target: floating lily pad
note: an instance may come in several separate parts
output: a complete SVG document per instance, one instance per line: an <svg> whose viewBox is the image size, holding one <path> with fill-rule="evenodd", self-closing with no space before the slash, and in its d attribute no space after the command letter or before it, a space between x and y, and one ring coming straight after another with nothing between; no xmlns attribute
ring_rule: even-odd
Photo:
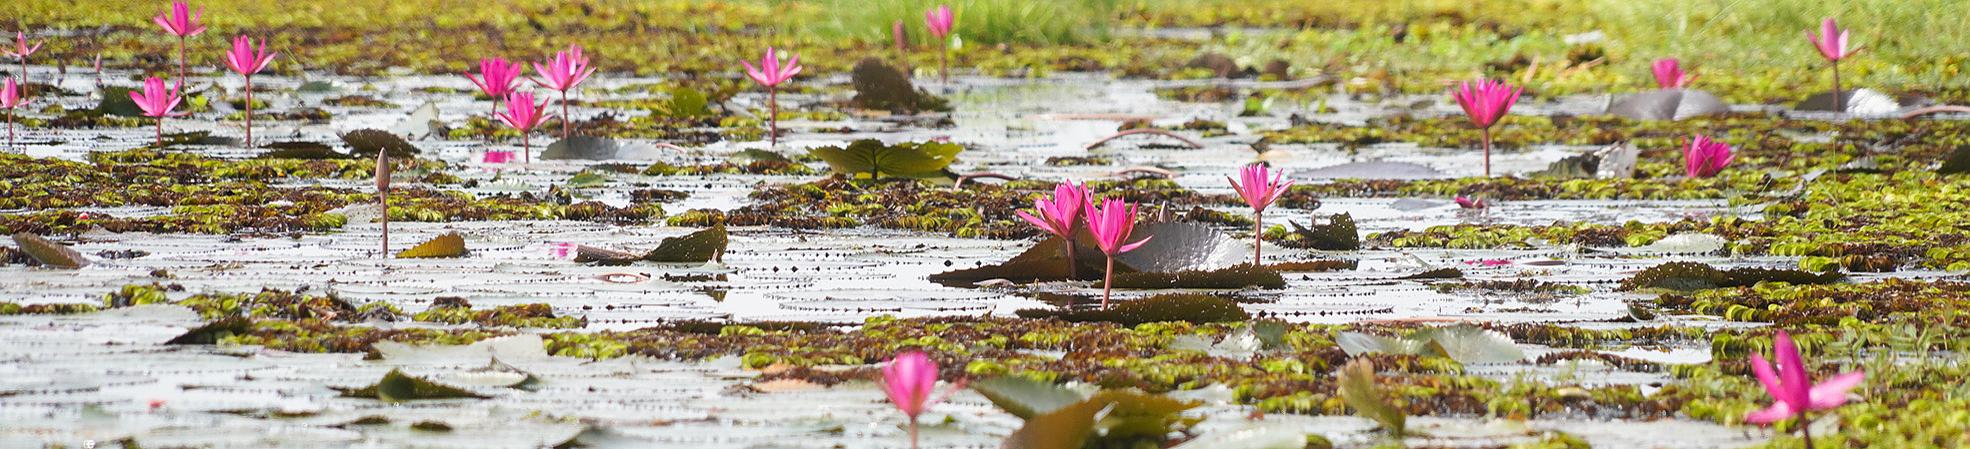
<svg viewBox="0 0 1970 449"><path fill-rule="evenodd" d="M211 345L216 344L228 337L235 335L242 335L252 332L252 321L244 317L235 316L220 319L190 330L165 342L166 345Z"/></svg>
<svg viewBox="0 0 1970 449"><path fill-rule="evenodd" d="M1858 116L1872 117L1896 114L1902 107L1902 103L1892 96L1878 91L1863 88L1843 91L1841 105L1845 106L1844 112ZM1795 104L1793 108L1803 111L1836 111L1833 92L1823 92L1811 96Z"/></svg>
<svg viewBox="0 0 1970 449"><path fill-rule="evenodd" d="M575 254L574 261L580 263L590 263L613 266L620 265L626 265L642 259L641 255L623 251L577 244Z"/></svg>
<svg viewBox="0 0 1970 449"><path fill-rule="evenodd" d="M371 129L359 129L342 135L340 139L352 149L351 154L360 157L374 157L380 152L386 152L391 159L410 159L422 151L406 141L401 137L386 131Z"/></svg>
<svg viewBox="0 0 1970 449"><path fill-rule="evenodd" d="M133 88L119 86L103 86L101 99L93 112L99 115L129 117L143 117L143 111L130 97Z"/></svg>
<svg viewBox="0 0 1970 449"><path fill-rule="evenodd" d="M1582 154L1567 157L1549 164L1546 169L1528 174L1530 177L1557 179L1631 178L1640 152L1624 141Z"/></svg>
<svg viewBox="0 0 1970 449"><path fill-rule="evenodd" d="M1016 311L1019 316L1029 318L1053 318L1071 322L1110 322L1132 327L1143 323L1179 321L1198 323L1241 321L1249 317L1233 300L1217 296L1194 294L1165 294L1129 301L1123 301L1107 310L1087 310L1065 311L1046 309L1030 309Z"/></svg>
<svg viewBox="0 0 1970 449"><path fill-rule="evenodd" d="M1214 227L1203 223L1189 222L1166 222L1137 225L1131 236L1131 241L1147 238L1148 242L1134 250L1116 257L1118 265L1125 266L1134 271L1169 273L1188 271L1206 271L1232 267L1250 260L1249 246L1234 240ZM1080 239L1078 259L1085 261L1102 261L1104 256L1098 251L1091 234L1083 233L1076 235Z"/></svg>
<svg viewBox="0 0 1970 449"><path fill-rule="evenodd" d="M908 143L885 145L879 140L864 139L851 142L847 147L823 147L811 149L810 153L826 162L834 172L854 177L866 177L872 179L884 177L925 178L945 176L945 170L965 148L956 144L936 142Z"/></svg>
<svg viewBox="0 0 1970 449"><path fill-rule="evenodd" d="M335 151L330 146L316 142L278 142L261 146L269 150L255 157L261 159L291 159L316 160L353 159L352 155Z"/></svg>
<svg viewBox="0 0 1970 449"><path fill-rule="evenodd" d="M540 154L541 160L604 160L617 159L622 147L616 140L602 137L584 136L575 136L556 141L547 146Z"/></svg>
<svg viewBox="0 0 1970 449"><path fill-rule="evenodd" d="M1357 226L1349 213L1335 214L1325 224L1313 223L1303 226L1295 222L1290 222L1294 231L1284 239L1275 242L1283 246L1294 248L1308 248L1333 251L1348 251L1360 249L1360 239Z"/></svg>
<svg viewBox="0 0 1970 449"><path fill-rule="evenodd" d="M1402 180L1425 179L1435 179L1451 177L1438 170L1419 164L1403 162L1370 161L1343 164L1304 171L1295 172L1295 178L1308 179L1393 179Z"/></svg>
<svg viewBox="0 0 1970 449"><path fill-rule="evenodd" d="M708 97L701 90L680 86L669 90L669 98L660 103L657 112L668 118L690 119L707 116L711 114Z"/></svg>
<svg viewBox="0 0 1970 449"><path fill-rule="evenodd" d="M399 402L416 400L476 398L481 399L486 397L459 388L440 384L421 378L407 375L398 370L393 369L375 384L361 388L349 389L339 389L344 397L377 399L386 402Z"/></svg>
<svg viewBox="0 0 1970 449"><path fill-rule="evenodd" d="M605 185L610 181L607 176L597 173L589 171L583 171L571 177L564 185L568 188L575 189L600 187Z"/></svg>
<svg viewBox="0 0 1970 449"><path fill-rule="evenodd" d="M727 158L727 161L739 165L744 165L756 162L792 162L787 157L778 153L772 151L750 148L735 153Z"/></svg>
<svg viewBox="0 0 1970 449"><path fill-rule="evenodd" d="M1389 337L1359 332L1342 332L1336 336L1336 344L1351 356L1375 353L1448 357L1461 363L1509 363L1524 360L1525 353L1507 335L1472 325L1460 324L1422 329L1404 337Z"/></svg>
<svg viewBox="0 0 1970 449"><path fill-rule="evenodd" d="M1938 169L1938 173L1948 175L1970 173L1970 145L1959 145L1949 153L1948 157Z"/></svg>
<svg viewBox="0 0 1970 449"><path fill-rule="evenodd" d="M1397 279L1410 280L1427 280L1450 279L1458 279L1463 278L1464 274L1460 269L1452 267L1453 268L1441 268L1428 270L1420 273L1400 277Z"/></svg>
<svg viewBox="0 0 1970 449"><path fill-rule="evenodd" d="M1001 279L1017 283L1065 280L1069 278L1067 260L1061 248L1065 240L1058 237L1050 237L1003 263L968 269L963 269L930 275L927 280L953 286L966 286L981 281ZM1084 269L1101 270L1093 264L1094 259L1083 258L1078 260Z"/></svg>
<svg viewBox="0 0 1970 449"><path fill-rule="evenodd" d="M850 101L856 108L882 110L900 114L914 114L919 112L948 110L949 106L944 100L917 89L902 71L884 64L879 58L863 58L852 69L851 82L857 94Z"/></svg>
<svg viewBox="0 0 1970 449"><path fill-rule="evenodd" d="M37 235L23 232L14 234L13 239L21 251L43 266L58 268L77 269L87 266L91 263L80 253L64 245L52 241Z"/></svg>
<svg viewBox="0 0 1970 449"><path fill-rule="evenodd" d="M710 228L694 232L684 236L665 238L657 248L644 255L643 259L655 262L686 263L699 263L717 260L722 261L722 257L728 245L728 235L725 226L721 224Z"/></svg>
<svg viewBox="0 0 1970 449"><path fill-rule="evenodd" d="M1691 262L1669 262L1649 268L1622 282L1622 289L1657 288L1676 290L1694 290L1749 286L1764 282L1785 282L1798 285L1835 283L1845 278L1840 272L1813 273L1800 270L1786 269L1742 268L1719 270L1707 264Z"/></svg>
<svg viewBox="0 0 1970 449"><path fill-rule="evenodd" d="M1729 105L1713 94L1701 90L1687 89L1661 89L1655 91L1627 96L1611 104L1606 113L1636 120L1680 120L1699 116L1729 113Z"/></svg>
<svg viewBox="0 0 1970 449"><path fill-rule="evenodd" d="M1402 410L1390 402L1387 396L1376 385L1373 363L1365 359L1357 359L1344 366L1339 375L1337 392L1344 402L1358 415L1376 422L1398 440L1406 434L1406 417Z"/></svg>
<svg viewBox="0 0 1970 449"><path fill-rule="evenodd" d="M396 258L449 258L462 257L467 253L462 236L456 232L451 232L434 238L409 249L398 253Z"/></svg>
<svg viewBox="0 0 1970 449"><path fill-rule="evenodd" d="M1108 406L1107 402L1084 400L1026 420L1024 425L1006 438L1000 448L1004 449L1081 449L1093 433L1097 415Z"/></svg>
<svg viewBox="0 0 1970 449"><path fill-rule="evenodd" d="M1143 289L1195 288L1210 289L1234 289L1250 287L1273 289L1285 287L1286 283L1279 273L1268 268L1254 266L1247 264L1216 270L1204 270L1169 272L1144 272L1118 273L1114 275L1114 288Z"/></svg>
<svg viewBox="0 0 1970 449"><path fill-rule="evenodd" d="M1003 376L972 383L970 388L984 396L994 404L1003 410L1022 419L1030 419L1056 411L1084 400L1084 396L1074 391L1054 384L1023 377L1009 376Z"/></svg>

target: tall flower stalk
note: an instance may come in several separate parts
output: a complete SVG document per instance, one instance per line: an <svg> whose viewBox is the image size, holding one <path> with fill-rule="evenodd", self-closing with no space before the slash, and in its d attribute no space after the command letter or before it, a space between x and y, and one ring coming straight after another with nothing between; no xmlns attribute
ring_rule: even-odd
<svg viewBox="0 0 1970 449"><path fill-rule="evenodd" d="M1069 279L1078 279L1079 267L1074 235L1083 222L1082 215L1084 208L1088 206L1088 194L1084 186L1068 182L1062 182L1056 186L1052 199L1035 199L1035 205L1038 215L1030 214L1025 211L1016 211L1016 215L1044 231L1062 239L1068 268L1067 274Z"/></svg>
<svg viewBox="0 0 1970 449"><path fill-rule="evenodd" d="M245 80L246 109L245 114L245 143L248 148L253 147L252 127L253 106L253 76L266 68L277 54L267 50L264 39L256 49L251 39L243 35L235 37L231 50L226 55L226 64L234 72L242 75Z"/></svg>
<svg viewBox="0 0 1970 449"><path fill-rule="evenodd" d="M1136 207L1122 200L1111 198L1103 201L1100 206L1091 206L1086 216L1086 223L1098 247L1106 257L1106 265L1103 285L1104 289L1101 307L1105 310L1109 305L1111 297L1115 257L1138 248L1151 239L1145 238L1133 243L1125 243L1130 239L1136 216Z"/></svg>
<svg viewBox="0 0 1970 449"><path fill-rule="evenodd" d="M1786 419L1798 418L1798 426L1807 449L1813 448L1808 412L1832 410L1847 403L1847 392L1865 381L1864 373L1857 371L1840 374L1818 384L1811 383L1809 372L1795 343L1784 330L1779 330L1774 340L1774 356L1777 360L1776 367L1759 354L1753 353L1750 361L1754 376L1776 401L1767 408L1747 414L1746 421L1755 424L1766 425Z"/></svg>
<svg viewBox="0 0 1970 449"><path fill-rule="evenodd" d="M948 5L940 5L936 8L926 12L925 23L930 33L934 36L939 48L939 66L940 82L948 87L948 56L950 45L949 36L954 26L954 15Z"/></svg>
<svg viewBox="0 0 1970 449"><path fill-rule="evenodd" d="M1480 80L1475 83L1464 81L1453 95L1473 124L1481 130L1484 156L1484 177L1491 177L1490 155L1492 146L1492 135L1490 129L1509 111L1521 94L1522 90L1499 81L1487 80Z"/></svg>
<svg viewBox="0 0 1970 449"><path fill-rule="evenodd" d="M497 119L520 132L523 142L523 163L530 163L530 135L534 128L546 120L549 116L544 114L546 103L535 104L533 94L526 92L510 92L506 99L506 112L496 114Z"/></svg>
<svg viewBox="0 0 1970 449"><path fill-rule="evenodd" d="M888 398L896 408L907 416L910 448L918 448L918 418L930 407L943 399L932 395L939 378L939 367L927 354L914 350L898 354L882 368L882 386ZM946 397L964 386L961 380L943 395Z"/></svg>
<svg viewBox="0 0 1970 449"><path fill-rule="evenodd" d="M161 79L154 77L146 79L143 90L129 92L130 98L143 112L144 116L157 118L156 145L162 148L162 125L165 118L185 115L173 111L182 101L181 93L178 87L166 87Z"/></svg>
<svg viewBox="0 0 1970 449"><path fill-rule="evenodd" d="M0 51L17 59L21 69L19 73L19 85L20 95L24 98L29 96L27 90L29 81L27 68L29 56L36 52L45 44L45 40L34 42L31 46L24 32L17 32L16 41L13 49Z"/></svg>
<svg viewBox="0 0 1970 449"><path fill-rule="evenodd" d="M202 23L202 7L196 12L191 12L188 4L183 1L174 1L170 7L159 15L154 17L153 21L168 33L178 38L178 54L179 64L178 77L176 81L178 88L182 90L187 74L186 50L188 38L202 33L207 29Z"/></svg>
<svg viewBox="0 0 1970 449"><path fill-rule="evenodd" d="M769 146L776 147L778 134L777 127L777 94L778 86L790 80L802 70L798 56L793 54L788 61L782 63L775 48L769 47L763 55L757 67L746 61L740 61L747 75L757 83L767 88L769 92L768 104L769 108Z"/></svg>
<svg viewBox="0 0 1970 449"><path fill-rule="evenodd" d="M463 73L481 92L491 98L492 109L488 116L497 117L501 102L510 93L514 91L517 82L524 69L520 63L510 62L501 58L482 58L479 65L479 74L476 78L471 72Z"/></svg>
<svg viewBox="0 0 1970 449"><path fill-rule="evenodd" d="M537 84L560 92L562 113L560 117L563 122L563 140L572 136L572 118L568 112L568 93L584 81L596 70L584 54L581 45L571 44L568 49L557 53L547 64L535 63L534 67L540 78L534 80Z"/></svg>
<svg viewBox="0 0 1970 449"><path fill-rule="evenodd" d="M1811 31L1806 31L1806 37L1831 65L1834 106L1836 111L1846 111L1842 92L1839 73L1839 62L1859 51L1859 47L1849 48L1849 32L1839 27L1833 18L1829 17L1824 19L1821 25L1819 35L1815 36Z"/></svg>
<svg viewBox="0 0 1970 449"><path fill-rule="evenodd" d="M1285 193L1294 182L1289 180L1283 180L1284 172L1271 173L1269 167L1263 164L1254 164L1241 168L1239 179L1227 178L1231 185L1240 195L1247 205L1253 209L1254 229L1254 252L1253 267L1262 267L1261 253L1264 230L1262 218L1263 211Z"/></svg>
<svg viewBox="0 0 1970 449"><path fill-rule="evenodd" d="M392 163L389 158L387 149L378 151L377 159L375 165L375 186L381 211L381 258L387 259L391 257L389 241L389 193L391 189L391 178L393 170Z"/></svg>

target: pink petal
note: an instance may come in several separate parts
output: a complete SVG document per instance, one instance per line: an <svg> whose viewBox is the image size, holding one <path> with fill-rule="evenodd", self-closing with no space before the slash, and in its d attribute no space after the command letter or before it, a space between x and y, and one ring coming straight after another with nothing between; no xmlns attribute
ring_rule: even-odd
<svg viewBox="0 0 1970 449"><path fill-rule="evenodd" d="M1777 333L1774 345L1775 356L1778 364L1778 374L1784 395L1779 397L1794 408L1804 408L1808 405L1810 384L1806 367L1796 345L1786 332L1782 330Z"/></svg>
<svg viewBox="0 0 1970 449"><path fill-rule="evenodd" d="M1850 372L1839 375L1813 386L1809 393L1809 410L1826 410L1838 407L1847 401L1847 393L1864 381L1865 375L1861 372Z"/></svg>
<svg viewBox="0 0 1970 449"><path fill-rule="evenodd" d="M1134 250L1149 242L1154 236L1150 236L1136 242L1121 246L1116 252L1116 254L1126 253Z"/></svg>
<svg viewBox="0 0 1970 449"><path fill-rule="evenodd" d="M1746 415L1745 420L1750 423L1761 425L1766 425L1789 418L1795 415L1791 408L1782 402L1778 402L1765 409L1753 412Z"/></svg>

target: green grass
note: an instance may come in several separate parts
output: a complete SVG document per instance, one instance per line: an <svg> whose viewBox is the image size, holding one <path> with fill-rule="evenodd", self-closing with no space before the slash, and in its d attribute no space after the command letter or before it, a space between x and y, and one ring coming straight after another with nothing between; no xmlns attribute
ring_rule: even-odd
<svg viewBox="0 0 1970 449"><path fill-rule="evenodd" d="M924 13L940 4L950 5L956 13L954 33L965 42L975 44L1023 44L1044 45L1088 43L1107 38L1109 29L1117 22L1114 12L1122 0L1071 0L1049 1L1017 0L810 0L802 3L801 12L790 26L816 39L853 39L869 43L885 44L891 41L891 31L894 21L902 20L915 44L922 45L931 39L924 22Z"/></svg>

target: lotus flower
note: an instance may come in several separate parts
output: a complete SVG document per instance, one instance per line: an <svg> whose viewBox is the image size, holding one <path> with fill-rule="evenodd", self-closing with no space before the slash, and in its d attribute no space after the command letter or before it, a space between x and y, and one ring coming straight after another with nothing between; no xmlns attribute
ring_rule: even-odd
<svg viewBox="0 0 1970 449"><path fill-rule="evenodd" d="M1732 148L1726 143L1710 139L1702 135L1696 135L1688 145L1685 150L1686 175L1692 178L1717 176L1733 159Z"/></svg>
<svg viewBox="0 0 1970 449"><path fill-rule="evenodd" d="M510 151L500 150L487 151L482 156L482 163L491 164L503 164L510 163L513 158L514 153Z"/></svg>
<svg viewBox="0 0 1970 449"><path fill-rule="evenodd" d="M1262 215L1263 211L1285 193L1294 182L1289 180L1283 181L1284 171L1273 174L1266 164L1252 164L1240 169L1240 179L1227 178L1231 185L1254 211L1254 238L1255 242L1254 267L1260 266L1263 234ZM1270 174L1271 180L1267 179Z"/></svg>
<svg viewBox="0 0 1970 449"><path fill-rule="evenodd" d="M1133 229L1136 213L1136 207L1122 200L1111 198L1106 200L1098 207L1090 206L1085 221L1098 247L1107 259L1102 307L1107 308L1111 296L1114 265L1115 257L1119 255L1133 250L1148 242L1149 237L1133 243L1126 243Z"/></svg>
<svg viewBox="0 0 1970 449"><path fill-rule="evenodd" d="M1508 113L1519 97L1523 90L1498 81L1480 80L1475 84L1465 81L1453 95L1474 125L1481 129L1484 155L1484 172L1486 177L1490 176L1490 154L1492 139L1489 129Z"/></svg>
<svg viewBox="0 0 1970 449"><path fill-rule="evenodd" d="M252 147L252 110L253 106L252 93L252 77L266 68L277 54L266 49L265 43L263 40L257 49L253 46L253 42L246 36L242 35L235 38L232 48L226 55L226 64L231 70L244 76L245 80L246 108L246 120L245 141L248 148Z"/></svg>
<svg viewBox="0 0 1970 449"><path fill-rule="evenodd" d="M750 62L740 61L747 75L756 82L769 90L769 146L777 146L777 86L791 79L802 70L798 55L793 55L787 62L782 63L775 48L769 47L764 54L758 66L754 66Z"/></svg>
<svg viewBox="0 0 1970 449"><path fill-rule="evenodd" d="M577 244L564 242L556 242L550 244L549 251L550 256L556 259L560 259L564 260L574 258L579 250Z"/></svg>
<svg viewBox="0 0 1970 449"><path fill-rule="evenodd" d="M939 366L924 353L919 351L909 351L897 355L881 369L883 375L882 386L893 405L908 417L911 447L917 447L918 419L921 414L941 399L931 397L939 377ZM945 397L963 386L961 382L945 393Z"/></svg>
<svg viewBox="0 0 1970 449"><path fill-rule="evenodd" d="M30 46L28 40L25 36L24 32L17 32L17 37L14 49L10 50L0 50L0 53L4 53L17 59L21 67L20 76L21 90L20 94L26 97L26 84L29 80L27 76L27 61L29 56L38 51L45 42L45 40L36 42Z"/></svg>
<svg viewBox="0 0 1970 449"><path fill-rule="evenodd" d="M497 118L509 126L519 131L523 139L523 161L530 164L530 132L549 116L544 115L546 103L535 104L533 94L526 92L515 92L509 93L506 99L506 112L496 114Z"/></svg>
<svg viewBox="0 0 1970 449"><path fill-rule="evenodd" d="M1815 36L1810 30L1805 33L1807 38L1831 65L1835 110L1840 111L1845 110L1839 78L1839 62L1857 52L1859 47L1849 48L1849 32L1840 28L1834 18L1829 17L1824 19L1821 25L1819 35Z"/></svg>
<svg viewBox="0 0 1970 449"><path fill-rule="evenodd" d="M473 74L468 72L463 75L486 95L493 99L493 115L497 115L500 101L513 91L518 80L524 69L521 64L507 61L501 58L482 58L479 65L480 71L479 76L475 78Z"/></svg>
<svg viewBox="0 0 1970 449"><path fill-rule="evenodd" d="M177 81L177 86L182 87L186 77L186 39L202 33L207 29L201 22L203 10L202 6L197 13L191 12L188 4L182 1L174 1L170 7L158 16L154 17L153 21L168 33L178 37L179 71Z"/></svg>
<svg viewBox="0 0 1970 449"><path fill-rule="evenodd" d="M130 98L143 112L144 116L157 118L157 145L162 148L162 124L164 118L185 115L181 113L172 112L182 100L179 90L175 87L167 88L162 80L156 77L151 77L146 80L142 91L135 91L129 92Z"/></svg>
<svg viewBox="0 0 1970 449"><path fill-rule="evenodd" d="M568 112L568 92L576 87L595 71L579 44L571 44L569 49L557 53L554 58L545 65L535 62L534 67L540 78L534 81L538 84L561 93L562 118L564 127L562 138L570 138L572 120Z"/></svg>
<svg viewBox="0 0 1970 449"><path fill-rule="evenodd" d="M1454 197L1455 202L1461 209L1477 210L1488 209L1488 204L1482 198L1461 196Z"/></svg>
<svg viewBox="0 0 1970 449"><path fill-rule="evenodd" d="M1774 341L1774 355L1778 363L1776 368L1758 353L1751 354L1751 363L1754 375L1776 402L1767 408L1747 414L1746 421L1756 424L1765 425L1797 416L1804 422L1808 412L1831 410L1848 402L1847 393L1865 380L1865 374L1858 371L1839 374L1824 382L1813 384L1809 378L1809 372L1794 342L1785 331L1779 330ZM1806 447L1811 448L1811 438L1808 425L1801 424L1800 428L1806 440Z"/></svg>
<svg viewBox="0 0 1970 449"><path fill-rule="evenodd" d="M1051 201L1044 199L1035 199L1035 208L1039 213L1038 217L1023 210L1015 214L1044 231L1063 239L1068 265L1068 278L1075 278L1078 270L1074 237L1075 232L1083 221L1081 217L1083 210L1088 204L1088 194L1085 186L1064 182L1057 185Z"/></svg>
<svg viewBox="0 0 1970 449"><path fill-rule="evenodd" d="M1680 67L1679 60L1675 58L1663 58L1654 62L1652 66L1653 74L1660 89L1680 89L1688 87L1694 76L1685 73Z"/></svg>
<svg viewBox="0 0 1970 449"><path fill-rule="evenodd" d="M938 45L940 52L940 81L948 86L948 55L950 44L948 39L954 26L954 16L952 10L946 5L939 5L938 7L926 12L926 25L932 35L939 40Z"/></svg>
<svg viewBox="0 0 1970 449"><path fill-rule="evenodd" d="M10 149L14 146L14 121L15 109L21 105L20 88L13 79L9 78L4 80L4 85L0 85L0 109L6 109L8 112L8 145Z"/></svg>

